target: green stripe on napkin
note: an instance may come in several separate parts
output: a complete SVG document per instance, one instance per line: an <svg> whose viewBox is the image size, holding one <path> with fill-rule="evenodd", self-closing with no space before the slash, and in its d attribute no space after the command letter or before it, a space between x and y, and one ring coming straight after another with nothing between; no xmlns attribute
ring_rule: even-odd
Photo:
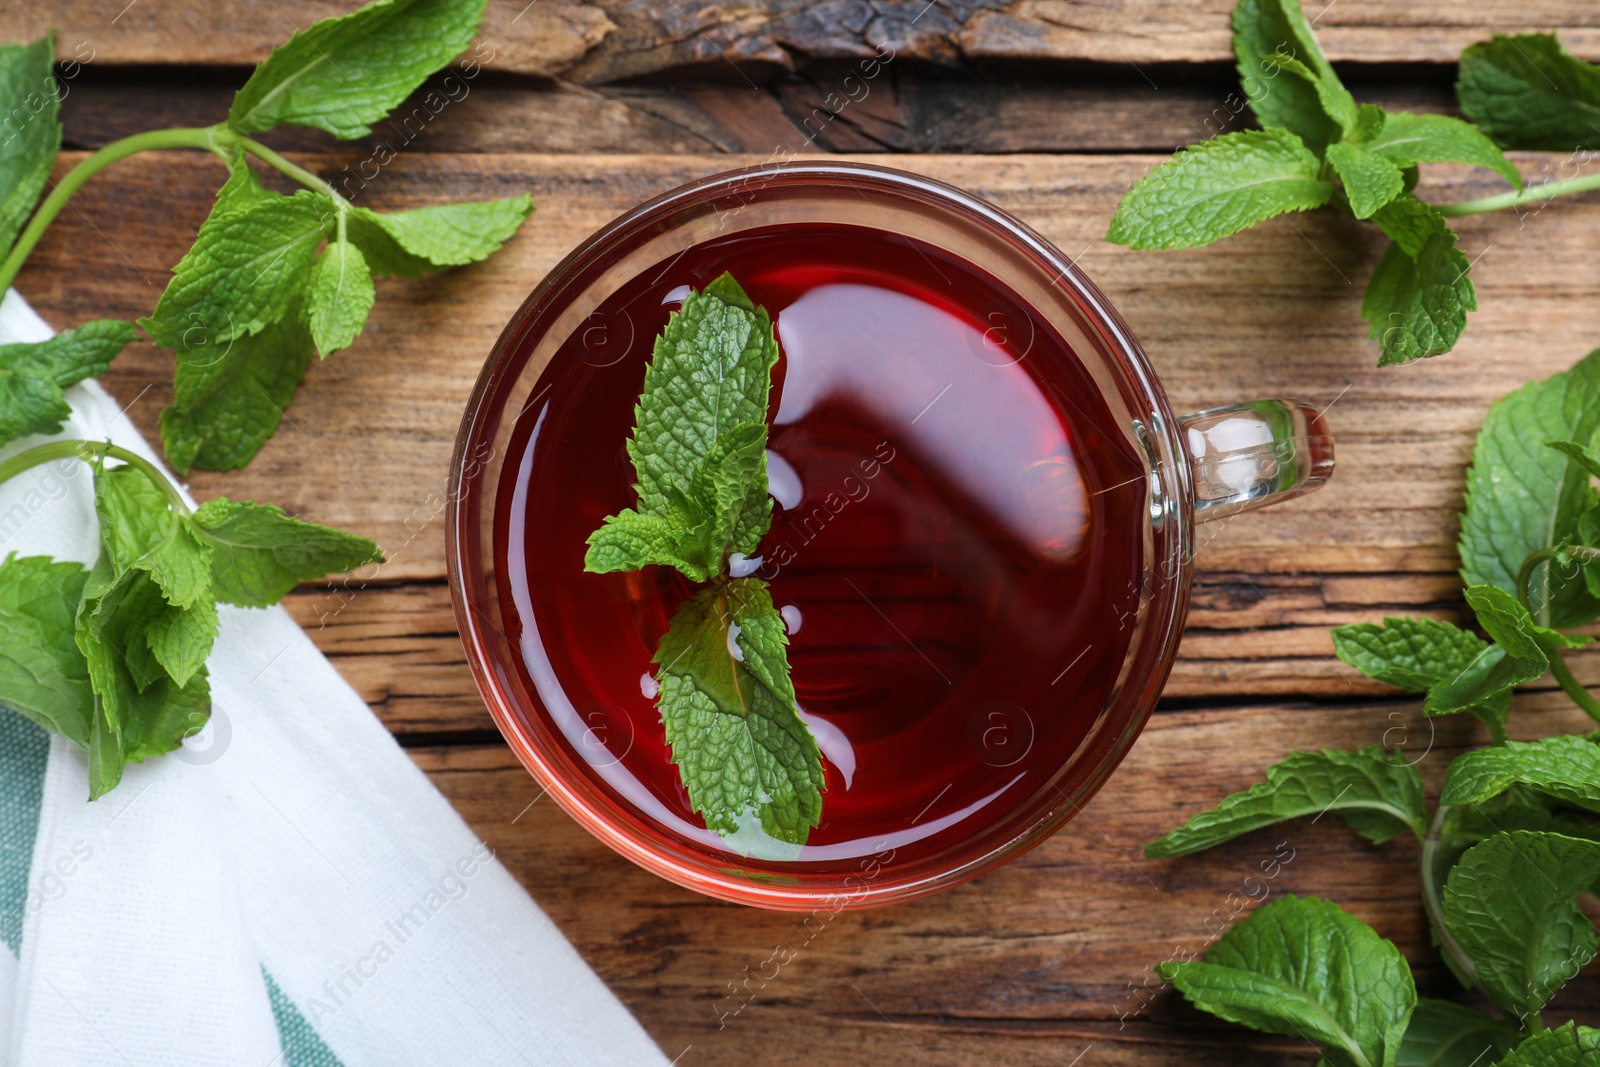
<svg viewBox="0 0 1600 1067"><path fill-rule="evenodd" d="M343 1067L342 1063L323 1041L303 1015L267 972L262 970L283 1049L282 1064L286 1067Z"/></svg>
<svg viewBox="0 0 1600 1067"><path fill-rule="evenodd" d="M49 734L9 709L0 707L0 937L14 954L19 954L28 893L28 882L40 814L49 749Z"/></svg>

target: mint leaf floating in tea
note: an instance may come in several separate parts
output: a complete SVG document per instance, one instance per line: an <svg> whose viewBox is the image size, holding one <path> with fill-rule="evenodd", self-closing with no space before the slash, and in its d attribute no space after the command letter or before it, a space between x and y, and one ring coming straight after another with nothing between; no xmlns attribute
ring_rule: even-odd
<svg viewBox="0 0 1600 1067"><path fill-rule="evenodd" d="M1203 962L1162 963L1157 971L1200 1010L1260 1031L1310 1040L1324 1047L1324 1062L1383 1067L1395 1065L1417 998L1410 968L1395 945L1329 901L1290 895L1266 905L1227 931L1207 952Z"/></svg>
<svg viewBox="0 0 1600 1067"><path fill-rule="evenodd" d="M1183 826L1144 847L1145 855L1154 858L1176 857L1206 849L1259 828L1290 819L1332 811L1363 836L1375 843L1386 842L1409 828L1420 840L1426 823L1421 774L1399 754L1391 754L1376 746L1355 751L1296 752L1267 771L1265 779L1244 792L1231 795L1211 810L1199 813Z"/></svg>
<svg viewBox="0 0 1600 1067"><path fill-rule="evenodd" d="M611 516L589 537L584 569L597 573L634 570L651 565L672 566L693 582L711 582L678 609L656 652L657 705L690 802L711 829L730 837L755 817L767 836L800 845L820 821L824 777L817 743L799 715L787 660L787 631L763 580L730 575L730 559L754 554L772 519L766 467L766 411L778 349L769 315L752 301L730 274L723 274L699 292L690 292L656 341L627 448L636 476L637 507Z"/></svg>
<svg viewBox="0 0 1600 1067"><path fill-rule="evenodd" d="M0 566L0 700L44 728L59 733L88 751L91 800L119 784L125 764L169 752L207 723L211 696L205 666L219 629L218 601L255 607L271 605L298 582L383 559L374 542L290 518L271 505L214 500L192 512L163 474L142 458L114 445L62 440L28 450L0 464L0 482L42 463L76 457L93 464L96 514L100 525L100 554L92 569L43 557L8 556Z"/></svg>

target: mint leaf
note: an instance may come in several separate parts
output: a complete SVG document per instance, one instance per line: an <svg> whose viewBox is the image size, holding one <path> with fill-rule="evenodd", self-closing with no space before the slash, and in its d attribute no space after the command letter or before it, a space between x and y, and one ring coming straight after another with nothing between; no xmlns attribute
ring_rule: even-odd
<svg viewBox="0 0 1600 1067"><path fill-rule="evenodd" d="M164 599L154 580L143 570L128 570L117 576L104 555L86 585L76 619L75 640L86 660L95 700L89 740L90 799L97 799L120 783L123 765L174 750L186 736L202 728L210 713L209 687L203 667L183 687L160 671L153 658L147 636L148 628L174 609Z"/></svg>
<svg viewBox="0 0 1600 1067"><path fill-rule="evenodd" d="M1600 502L1584 466L1544 443L1566 439L1586 446L1593 443L1600 424L1600 353L1598 349L1567 371L1519 389L1493 404L1480 430L1467 476L1466 502L1459 543L1463 577L1469 585L1491 584L1515 595L1519 570L1527 556L1549 547L1581 541L1580 519ZM1580 626L1600 616L1600 600L1590 593L1584 581L1564 578L1543 566L1533 574L1530 593L1538 623L1562 629Z"/></svg>
<svg viewBox="0 0 1600 1067"><path fill-rule="evenodd" d="M1516 1046L1521 1036L1518 1031L1472 1008L1442 1000L1420 999L1412 1015L1396 1060L1396 1067L1488 1067Z"/></svg>
<svg viewBox="0 0 1600 1067"><path fill-rule="evenodd" d="M1380 208L1403 192L1404 178L1400 167L1391 161L1361 145L1349 143L1330 144L1325 159L1342 181L1353 214L1359 219L1368 219Z"/></svg>
<svg viewBox="0 0 1600 1067"><path fill-rule="evenodd" d="M1371 216L1393 241L1372 273L1363 301L1362 316L1368 321L1370 336L1381 343L1380 365L1391 365L1448 352L1464 330L1467 312L1477 309L1475 291L1469 277L1470 263L1455 246L1457 238L1438 211L1405 192L1384 205Z"/></svg>
<svg viewBox="0 0 1600 1067"><path fill-rule="evenodd" d="M1187 147L1170 161L1152 170L1124 196L1113 218L1107 240L1137 249L1172 249L1204 245L1286 212L1306 210L1328 203L1333 186L1320 178L1320 162L1297 136L1283 129L1235 132Z"/></svg>
<svg viewBox="0 0 1600 1067"><path fill-rule="evenodd" d="M617 514L606 517L602 526L590 535L584 563L586 571L596 573L625 572L651 565L673 566L693 582L705 582L710 576L704 545L697 528L686 529L681 523L627 509Z"/></svg>
<svg viewBox="0 0 1600 1067"><path fill-rule="evenodd" d="M1600 877L1600 843L1551 833L1516 831L1496 834L1467 850L1450 874L1442 898L1446 928L1474 962L1477 983L1497 1005L1521 1018L1537 1013L1563 983L1594 955L1600 939L1574 899Z"/></svg>
<svg viewBox="0 0 1600 1067"><path fill-rule="evenodd" d="M57 732L80 746L87 746L94 701L85 660L72 637L75 613L89 572L76 563L55 561L45 557L18 557L13 552L0 563L0 703L9 706L43 728Z"/></svg>
<svg viewBox="0 0 1600 1067"><path fill-rule="evenodd" d="M161 431L166 455L176 470L185 473L194 466L215 471L244 467L274 433L307 368L314 349L310 334L296 306L291 305L282 318L255 335L214 341L180 352L177 360L173 402L161 414Z"/></svg>
<svg viewBox="0 0 1600 1067"><path fill-rule="evenodd" d="M1364 142L1364 148L1402 166L1426 162L1458 162L1485 167L1494 171L1519 190L1524 187L1520 173L1493 142L1475 127L1458 119L1438 114L1415 114L1399 112L1385 114L1383 124Z"/></svg>
<svg viewBox="0 0 1600 1067"><path fill-rule="evenodd" d="M771 371L779 353L766 309L756 309L731 276L725 274L698 293L690 293L656 342L636 413L636 427L627 447L638 479L636 486L639 512L668 518L668 489L675 489L686 498L694 499L701 468L725 433L752 424L766 424ZM764 486L764 458L760 470Z"/></svg>
<svg viewBox="0 0 1600 1067"><path fill-rule="evenodd" d="M1510 37L1497 35L1490 41L1470 46L1461 57L1456 93L1464 115L1502 147L1566 152L1594 146L1600 138L1600 69L1571 56L1553 35L1533 34Z"/></svg>
<svg viewBox="0 0 1600 1067"><path fill-rule="evenodd" d="M1479 687L1479 681L1496 669L1505 656L1505 651L1448 622L1433 619L1387 617L1382 626L1362 623L1337 627L1331 630L1336 656L1368 676L1406 690L1430 694L1423 708L1428 715L1442 715L1467 710L1485 721L1498 739L1503 733L1510 705L1510 685L1497 695L1486 695L1481 702L1462 704L1462 694ZM1543 673L1537 675L1519 680L1529 682Z"/></svg>
<svg viewBox="0 0 1600 1067"><path fill-rule="evenodd" d="M268 56L234 97L227 124L240 133L261 132L282 124L313 126L348 140L371 133L370 124L383 118L426 79L464 51L476 33L487 0L377 0L348 15L323 19L296 33Z"/></svg>
<svg viewBox="0 0 1600 1067"><path fill-rule="evenodd" d="M359 207L351 212L349 236L370 258L373 272L382 275L417 276L425 270L482 261L510 239L533 210L532 200L525 195L494 200L441 205L383 214Z"/></svg>
<svg viewBox="0 0 1600 1067"><path fill-rule="evenodd" d="M769 837L801 845L820 820L824 777L816 743L797 713L781 646L777 650L781 672L772 663L772 630L783 626L761 581L747 578L705 588L678 610L656 653L658 701L668 740L691 802L712 830L733 836L755 816Z"/></svg>
<svg viewBox="0 0 1600 1067"><path fill-rule="evenodd" d="M382 562L383 554L374 541L291 517L275 505L218 498L201 505L192 516L193 525L210 548L212 591L217 600L245 607L266 607L276 603L299 583L334 573L341 573L370 562Z"/></svg>
<svg viewBox="0 0 1600 1067"><path fill-rule="evenodd" d="M321 355L326 356L352 343L363 327L375 297L371 274L360 249L346 240L333 239L329 241L306 281L305 296L308 325L314 344Z"/></svg>
<svg viewBox="0 0 1600 1067"><path fill-rule="evenodd" d="M173 276L152 314L139 323L157 343L183 353L196 349L211 349L254 335L283 318L305 282L305 275L323 238L333 228L335 212L327 197L303 190L291 196L272 195L236 209L220 201L201 228L194 245L174 269Z"/></svg>
<svg viewBox="0 0 1600 1067"><path fill-rule="evenodd" d="M217 614L210 590L210 549L199 536L188 515L173 511L165 494L140 470L130 465L95 472L95 503L100 522L103 558L110 563L112 576L123 577L137 570L149 575L165 604L147 603L142 591L129 590L125 604L135 604L140 615L143 641L124 651L142 689L162 671L181 688L202 668L217 632Z"/></svg>
<svg viewBox="0 0 1600 1067"><path fill-rule="evenodd" d="M1580 1026L1570 1021L1560 1027L1530 1036L1499 1063L1499 1067L1600 1067L1600 1030Z"/></svg>
<svg viewBox="0 0 1600 1067"><path fill-rule="evenodd" d="M1265 1032L1307 1039L1323 1045L1327 1062L1394 1067L1417 998L1409 967L1396 947L1332 902L1290 895L1267 904L1228 931L1207 952L1203 962L1163 963L1157 971L1196 1007L1221 1018Z"/></svg>
<svg viewBox="0 0 1600 1067"><path fill-rule="evenodd" d="M1528 743L1509 741L1496 747L1466 752L1451 763L1440 803L1456 806L1484 803L1519 784L1579 808L1600 814L1600 745L1580 736L1559 736Z"/></svg>
<svg viewBox="0 0 1600 1067"><path fill-rule="evenodd" d="M722 435L702 465L696 488L696 498L711 506L711 520L707 534L710 558L719 559L729 552L753 554L770 525L772 500L767 487L766 462L767 427L764 422L740 425Z"/></svg>
<svg viewBox="0 0 1600 1067"><path fill-rule="evenodd" d="M62 130L58 119L59 101L53 69L54 55L53 32L29 45L0 45L0 99L6 100L9 113L4 122L4 137L0 141L0 255L10 250L27 221L46 184L61 141Z"/></svg>
<svg viewBox="0 0 1600 1067"><path fill-rule="evenodd" d="M1266 57L1266 63L1280 67L1312 84L1323 112L1347 133L1357 125L1359 112L1356 103L1329 66L1324 61L1316 71L1290 54L1278 52Z"/></svg>
<svg viewBox="0 0 1600 1067"><path fill-rule="evenodd" d="M1194 816L1184 826L1145 846L1145 855L1154 858L1175 857L1206 849L1261 827L1298 817L1332 811L1341 815L1359 834L1376 843L1384 843L1409 828L1421 839L1426 822L1421 775L1399 753L1391 754L1373 746L1354 751L1326 750L1320 753L1291 752L1287 759L1267 770L1265 780L1245 791L1227 797L1213 809Z"/></svg>
<svg viewBox="0 0 1600 1067"><path fill-rule="evenodd" d="M133 324L115 320L97 320L63 332L43 342L0 345L0 444L28 434L56 432L71 413L63 389L107 370L113 358L139 335Z"/></svg>
<svg viewBox="0 0 1600 1067"><path fill-rule="evenodd" d="M1340 127L1325 111L1315 85L1295 76L1284 77L1281 67L1268 57L1278 54L1293 55L1320 77L1335 77L1297 0L1240 0L1232 15L1233 43L1241 82L1252 109L1263 127L1278 127L1293 133L1314 153L1322 153L1328 144L1339 139Z"/></svg>

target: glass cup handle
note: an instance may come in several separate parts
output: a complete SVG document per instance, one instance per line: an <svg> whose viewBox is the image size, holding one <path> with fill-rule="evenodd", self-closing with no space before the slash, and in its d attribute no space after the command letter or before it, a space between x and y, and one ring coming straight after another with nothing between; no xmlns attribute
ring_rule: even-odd
<svg viewBox="0 0 1600 1067"><path fill-rule="evenodd" d="M1295 497L1319 488L1331 475L1334 465L1334 443L1320 412L1306 403L1284 400L1263 400L1209 409L1179 417L1178 421L1193 476L1196 521L1206 521Z"/></svg>

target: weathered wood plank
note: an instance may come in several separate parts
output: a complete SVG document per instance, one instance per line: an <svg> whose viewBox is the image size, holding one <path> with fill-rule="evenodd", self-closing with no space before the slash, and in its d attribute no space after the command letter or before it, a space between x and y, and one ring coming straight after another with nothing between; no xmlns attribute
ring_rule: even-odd
<svg viewBox="0 0 1600 1067"><path fill-rule="evenodd" d="M691 72L721 76L731 83L760 82L819 58L862 58L874 54L943 65L1012 61L1097 61L1143 68L1152 64L1229 61L1229 0L1110 0L1090 6L1067 0L839 0L806 4L769 0L723 5L652 4L644 0L493 0L487 11L478 59L491 68L593 83ZM181 0L64 0L47 7L9 0L0 9L0 39L32 39L55 25L62 55L110 63L254 64L298 27L357 6L355 0L285 0L267 5ZM1499 32L1559 31L1572 49L1591 58L1600 53L1600 15L1579 0L1488 0L1466 5L1444 1L1375 0L1361 4L1330 4L1313 14L1323 46L1333 59L1363 62L1453 62L1465 46Z"/></svg>
<svg viewBox="0 0 1600 1067"><path fill-rule="evenodd" d="M661 882L606 850L550 803L504 748L416 749L414 757L672 1057L693 1046L681 1063L710 1065L749 1062L1066 1064L1092 1045L1084 1063L1263 1065L1314 1061L1305 1045L1221 1027L1161 992L1149 969L1184 948L1200 950L1254 894L1307 893L1334 899L1396 942L1412 962L1424 995L1450 995L1453 983L1429 945L1415 878L1418 846L1407 839L1378 848L1363 843L1334 819L1301 820L1196 856L1172 861L1144 860L1137 848L1227 793L1246 786L1291 748L1350 747L1398 739L1392 704L1353 709L1252 707L1157 715L1121 769L1078 819L1029 854L967 886L904 907L810 919L716 903ZM1411 707L1409 750L1435 790L1450 757L1477 736L1470 722L1440 722L1431 743ZM1519 737L1585 728L1589 721L1574 709L1542 710L1521 697L1512 719ZM1600 980L1586 974L1564 992L1558 1010L1595 1022ZM1268 880L1259 867L1282 843L1289 860ZM770 963L779 944L796 952L785 966Z"/></svg>
<svg viewBox="0 0 1600 1067"><path fill-rule="evenodd" d="M1159 152L1246 125L1250 115L1239 113L1236 80L1230 71L1214 66L1165 74L1158 90L1131 70L1101 65L1054 75L999 70L962 72L904 67L865 82L853 66L819 62L758 89L712 84L590 87L503 75L431 80L368 137L338 148L366 155L381 145L425 152L624 152L635 153L819 151L902 152ZM233 93L248 75L244 69L90 68L69 81L62 115L68 147L94 149L121 137L161 126L209 126L226 115ZM1449 70L1411 67L1348 79L1357 98L1392 110L1452 111L1454 100ZM329 135L308 128L286 127L263 136L278 150L328 151L338 145Z"/></svg>
<svg viewBox="0 0 1600 1067"><path fill-rule="evenodd" d="M1340 470L1329 488L1298 501L1202 528L1199 562L1204 571L1245 573L1436 574L1452 571L1455 519L1472 438L1490 402L1529 379L1567 367L1600 339L1600 285L1590 252L1600 207L1592 196L1557 202L1533 217L1481 216L1461 221L1464 249L1475 258L1481 308L1454 354L1401 369L1380 369L1359 317L1361 290L1381 245L1371 228L1326 213L1276 220L1210 248L1176 253L1134 253L1102 240L1119 193L1159 157L904 157L903 165L970 188L1020 216L1078 258L1139 334L1179 411L1263 395L1296 395L1325 406L1339 442ZM246 472L196 475L197 493L276 499L300 514L374 535L391 554L382 581L442 578L441 500L448 458L464 399L497 333L541 274L591 230L648 196L741 159L690 156L403 155L360 192L365 202L390 208L530 190L541 209L508 248L489 262L420 281L381 281L378 308L354 347L313 367L283 429ZM18 285L58 327L105 315L132 317L148 311L206 209L220 174L215 163L193 153L133 159L89 185L47 236ZM105 380L151 437L168 389L169 355L134 345ZM1493 189L1488 177L1462 174L1429 179L1425 194L1456 200ZM349 184L359 159L333 155L301 158L336 182ZM1522 164L1531 173L1559 161L1527 155Z"/></svg>

